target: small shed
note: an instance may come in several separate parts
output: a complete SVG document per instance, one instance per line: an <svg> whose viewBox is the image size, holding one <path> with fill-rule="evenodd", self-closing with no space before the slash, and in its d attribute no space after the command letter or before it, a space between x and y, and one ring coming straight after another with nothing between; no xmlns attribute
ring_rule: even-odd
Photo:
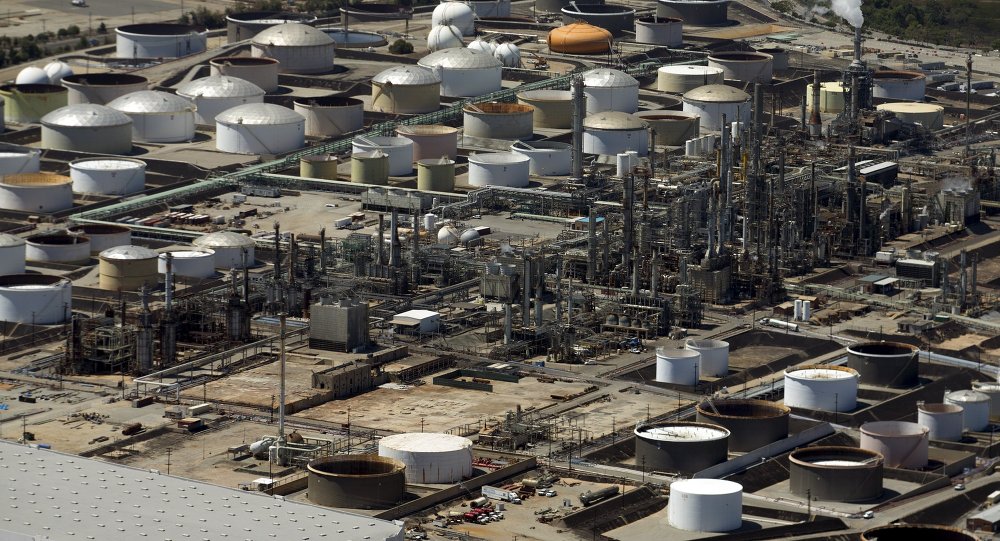
<svg viewBox="0 0 1000 541"><path fill-rule="evenodd" d="M436 332L439 330L441 318L439 312L418 309L414 309L398 314L396 314L390 322L397 327L397 331L407 333L423 334Z"/></svg>

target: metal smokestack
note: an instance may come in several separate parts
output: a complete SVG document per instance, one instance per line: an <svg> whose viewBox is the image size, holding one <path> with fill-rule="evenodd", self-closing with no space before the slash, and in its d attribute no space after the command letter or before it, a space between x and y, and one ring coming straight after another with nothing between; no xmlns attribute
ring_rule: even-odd
<svg viewBox="0 0 1000 541"><path fill-rule="evenodd" d="M393 208L391 213L390 222L390 256L389 265L393 267L398 267L400 264L400 252L401 246L398 231L398 212L396 208Z"/></svg>
<svg viewBox="0 0 1000 541"><path fill-rule="evenodd" d="M854 27L854 62L858 63L862 63L862 31L860 26Z"/></svg>
<svg viewBox="0 0 1000 541"><path fill-rule="evenodd" d="M812 110L809 125L809 135L816 137L821 136L822 132L822 120L820 114L821 87L820 74L818 70L814 72L814 81L812 87Z"/></svg>
<svg viewBox="0 0 1000 541"><path fill-rule="evenodd" d="M586 112L586 103L584 95L584 88L582 76L574 76L571 81L571 92L573 107L572 130L572 151L573 155L572 170L572 178L579 179L583 177L583 144L582 140L583 130L583 122Z"/></svg>

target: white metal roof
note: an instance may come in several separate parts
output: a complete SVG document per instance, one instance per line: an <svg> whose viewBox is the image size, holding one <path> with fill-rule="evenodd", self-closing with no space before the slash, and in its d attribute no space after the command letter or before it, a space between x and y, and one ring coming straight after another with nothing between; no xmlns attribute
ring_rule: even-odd
<svg viewBox="0 0 1000 541"><path fill-rule="evenodd" d="M410 65L401 65L392 67L382 71L372 78L373 82L383 84L390 83L396 85L424 85L440 83L440 78L431 70L422 66Z"/></svg>
<svg viewBox="0 0 1000 541"><path fill-rule="evenodd" d="M346 512L161 474L154 470L143 470L46 450L35 449L0 440L0 476L3 480L4 512L0 514L0 538L49 539L53 541L96 539L203 540L285 539L403 541L402 524Z"/></svg>
<svg viewBox="0 0 1000 541"><path fill-rule="evenodd" d="M501 62L489 54L481 51L461 47L445 49L429 54L418 61L418 65L430 68L437 67L452 69L471 69L502 68Z"/></svg>
<svg viewBox="0 0 1000 541"><path fill-rule="evenodd" d="M154 259L158 257L158 253L148 248L132 245L124 245L106 249L99 253L99 257L106 259L123 260L135 260Z"/></svg>
<svg viewBox="0 0 1000 541"><path fill-rule="evenodd" d="M609 68L597 68L589 71L583 74L584 85L588 87L627 87L638 86L638 81L633 77L621 71Z"/></svg>
<svg viewBox="0 0 1000 541"><path fill-rule="evenodd" d="M41 117L42 124L70 127L103 127L120 126L133 123L131 118L118 110L102 105L88 103L64 106Z"/></svg>
<svg viewBox="0 0 1000 541"><path fill-rule="evenodd" d="M960 390L951 392L946 395L945 398L950 401L961 402L973 402L971 403L986 402L991 398L986 394L981 392L967 389L968 390Z"/></svg>
<svg viewBox="0 0 1000 541"><path fill-rule="evenodd" d="M194 104L184 98L167 92L152 90L142 90L121 96L109 102L107 106L126 113L177 113L195 110Z"/></svg>
<svg viewBox="0 0 1000 541"><path fill-rule="evenodd" d="M671 491L678 491L687 494L712 495L729 494L742 492L743 488L741 484L731 481L718 479L700 478L694 478L692 479L684 479L676 481L670 484Z"/></svg>
<svg viewBox="0 0 1000 541"><path fill-rule="evenodd" d="M291 22L270 27L260 32L252 38L252 43L257 45L272 46L319 46L335 44L334 39L321 30L305 24Z"/></svg>
<svg viewBox="0 0 1000 541"><path fill-rule="evenodd" d="M252 97L265 95L265 91L253 83L240 78L223 75L215 75L194 80L183 84L177 87L178 95L189 97L217 98L236 97Z"/></svg>
<svg viewBox="0 0 1000 541"><path fill-rule="evenodd" d="M235 247L254 246L254 241L249 237L242 234L230 231L219 231L204 235L195 239L191 244L201 247Z"/></svg>
<svg viewBox="0 0 1000 541"><path fill-rule="evenodd" d="M584 119L583 124L585 128L609 130L633 130L644 129L648 127L647 123L634 115L618 111L607 111L594 114L589 116Z"/></svg>
<svg viewBox="0 0 1000 541"><path fill-rule="evenodd" d="M403 433L384 437L380 441L380 445L403 451L416 452L443 452L467 449L471 449L473 443L468 438L444 433Z"/></svg>
<svg viewBox="0 0 1000 541"><path fill-rule="evenodd" d="M415 309L397 314L393 318L407 318L417 320L425 320L440 317L440 313L435 311L419 309Z"/></svg>
<svg viewBox="0 0 1000 541"><path fill-rule="evenodd" d="M690 90L683 95L683 100L706 102L741 103L749 100L750 96L745 92L739 89L723 84L712 84L703 86Z"/></svg>
<svg viewBox="0 0 1000 541"><path fill-rule="evenodd" d="M13 235L5 233L0 233L0 247L4 247L19 246L27 244L24 239L20 237Z"/></svg>
<svg viewBox="0 0 1000 541"><path fill-rule="evenodd" d="M230 108L217 115L215 120L220 123L231 124L258 125L275 125L292 124L305 121L305 117L289 108L274 104L262 103L247 103Z"/></svg>

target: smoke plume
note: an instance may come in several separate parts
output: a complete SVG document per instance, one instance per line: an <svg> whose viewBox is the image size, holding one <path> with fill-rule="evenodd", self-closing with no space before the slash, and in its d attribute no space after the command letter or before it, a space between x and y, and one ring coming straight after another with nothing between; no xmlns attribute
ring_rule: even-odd
<svg viewBox="0 0 1000 541"><path fill-rule="evenodd" d="M832 8L835 13L849 22L853 27L857 28L862 26L864 22L864 17L861 10L862 0L833 0L832 4Z"/></svg>

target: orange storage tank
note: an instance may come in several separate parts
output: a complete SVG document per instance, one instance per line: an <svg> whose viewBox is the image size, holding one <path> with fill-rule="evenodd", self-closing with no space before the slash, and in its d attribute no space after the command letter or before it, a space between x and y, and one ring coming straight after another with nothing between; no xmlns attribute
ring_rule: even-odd
<svg viewBox="0 0 1000 541"><path fill-rule="evenodd" d="M610 52L613 41L612 33L607 30L587 23L573 23L551 30L548 36L548 45L552 52L572 54L598 54Z"/></svg>

